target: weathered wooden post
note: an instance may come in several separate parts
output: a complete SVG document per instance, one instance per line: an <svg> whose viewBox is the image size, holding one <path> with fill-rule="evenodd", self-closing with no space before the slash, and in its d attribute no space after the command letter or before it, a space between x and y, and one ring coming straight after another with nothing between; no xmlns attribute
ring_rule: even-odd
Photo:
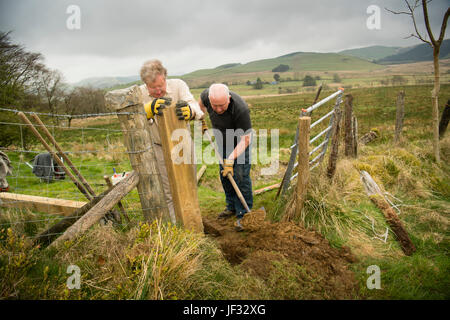
<svg viewBox="0 0 450 320"><path fill-rule="evenodd" d="M444 135L448 125L450 118L450 101L449 99L443 111L439 125L439 138L441 139Z"/></svg>
<svg viewBox="0 0 450 320"><path fill-rule="evenodd" d="M358 124L356 116L353 115L352 118L352 135L353 157L356 158L357 158L358 152Z"/></svg>
<svg viewBox="0 0 450 320"><path fill-rule="evenodd" d="M299 120L298 158L298 170L297 193L296 216L299 216L303 207L306 198L307 188L309 180L310 171L309 166L309 143L310 133L311 117L300 117Z"/></svg>
<svg viewBox="0 0 450 320"><path fill-rule="evenodd" d="M354 150L353 144L352 125L352 111L353 107L352 104L353 100L353 96L351 94L347 94L345 97L345 102L344 123L344 127L345 131L344 135L345 147L345 156L354 156L353 152Z"/></svg>
<svg viewBox="0 0 450 320"><path fill-rule="evenodd" d="M399 143L401 138L401 132L403 127L404 113L404 100L405 94L404 90L403 90L398 93L397 100L396 120L395 129L395 143Z"/></svg>
<svg viewBox="0 0 450 320"><path fill-rule="evenodd" d="M180 121L175 112L175 101L171 106L165 109L162 116L157 118L158 129L164 154L164 159L168 175L177 221L182 223L186 229L190 229L197 232L204 232L201 214L198 201L197 186L197 180L193 169L192 140L185 121Z"/></svg>
<svg viewBox="0 0 450 320"><path fill-rule="evenodd" d="M19 112L18 115L22 120L30 128L32 132L40 141L45 148L51 155L58 164L65 172L70 178L77 187L85 196L88 200L92 200L93 196L88 192L83 184L79 182L58 156L47 143L40 134L31 122L23 112Z"/></svg>
<svg viewBox="0 0 450 320"><path fill-rule="evenodd" d="M416 249L404 227L401 221L398 217L393 208L389 205L381 191L381 189L378 185L373 179L370 174L365 171L361 171L360 174L361 180L368 195L370 199L378 208L382 210L383 214L391 228L392 232L396 235L398 241L399 241L403 251L407 255L412 255L416 250Z"/></svg>
<svg viewBox="0 0 450 320"><path fill-rule="evenodd" d="M331 143L331 149L328 163L327 172L327 176L331 179L334 175L336 169L336 165L338 157L339 140L340 124L342 113L338 105L335 109L335 120L333 124Z"/></svg>
<svg viewBox="0 0 450 320"><path fill-rule="evenodd" d="M139 182L137 187L144 217L147 221L158 219L165 221L170 221L169 213L162 186L160 176L152 146L153 146L148 123L143 106L143 98L140 88L136 85L128 88L111 91L105 95L105 99L106 103L109 108L118 112L118 117L124 134L124 138L133 170L139 175Z"/></svg>
<svg viewBox="0 0 450 320"><path fill-rule="evenodd" d="M59 237L49 246L54 247L63 242L69 240L71 240L83 233L96 223L126 195L133 189L135 188L139 181L139 177L134 170L131 174L122 180L100 200L85 214L72 225Z"/></svg>
<svg viewBox="0 0 450 320"><path fill-rule="evenodd" d="M118 206L122 214L126 219L129 222L131 222L129 218L121 201L119 201L118 204ZM112 182L110 176L104 175L104 179L107 184L108 188L111 189L114 187ZM119 215L119 223L121 223L121 220Z"/></svg>

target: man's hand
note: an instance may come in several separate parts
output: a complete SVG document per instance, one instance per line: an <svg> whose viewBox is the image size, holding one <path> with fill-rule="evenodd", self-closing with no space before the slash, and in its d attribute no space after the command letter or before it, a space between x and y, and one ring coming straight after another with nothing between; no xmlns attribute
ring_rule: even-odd
<svg viewBox="0 0 450 320"><path fill-rule="evenodd" d="M208 127L205 120L203 119L201 120L202 124L202 133L203 133L208 130Z"/></svg>
<svg viewBox="0 0 450 320"><path fill-rule="evenodd" d="M187 102L182 100L181 100L176 103L176 115L177 115L179 120L185 120L187 121L191 120L194 116L194 115L191 108Z"/></svg>
<svg viewBox="0 0 450 320"><path fill-rule="evenodd" d="M231 173L232 177L234 173L233 170L234 160L226 159L224 159L222 174L223 177L227 177L228 173Z"/></svg>
<svg viewBox="0 0 450 320"><path fill-rule="evenodd" d="M163 109L171 103L171 99L163 97L164 98L157 98L145 104L144 107L145 110L147 115L147 119L153 119L154 115L162 115L162 109Z"/></svg>

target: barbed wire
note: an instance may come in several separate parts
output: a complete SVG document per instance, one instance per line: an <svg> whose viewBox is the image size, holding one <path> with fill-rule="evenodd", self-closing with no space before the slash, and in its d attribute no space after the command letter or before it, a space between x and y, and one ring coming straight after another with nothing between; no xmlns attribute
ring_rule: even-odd
<svg viewBox="0 0 450 320"><path fill-rule="evenodd" d="M53 117L69 118L76 119L85 118L98 117L109 116L126 115L130 115L141 114L146 115L146 113L144 112L120 112L98 113L84 114L78 115L62 114L50 113L46 113L31 111L25 111L17 109L4 108L0 108L0 111L6 111L10 112L17 113L21 112L25 114L32 114L43 115Z"/></svg>

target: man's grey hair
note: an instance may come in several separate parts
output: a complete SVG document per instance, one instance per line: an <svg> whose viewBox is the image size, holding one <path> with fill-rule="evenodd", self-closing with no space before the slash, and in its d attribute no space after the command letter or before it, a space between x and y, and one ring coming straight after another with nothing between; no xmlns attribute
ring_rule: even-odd
<svg viewBox="0 0 450 320"><path fill-rule="evenodd" d="M214 83L209 87L209 91L208 96L209 98L213 97L217 98L221 96L225 96L228 97L229 95L229 89L225 84L219 83Z"/></svg>
<svg viewBox="0 0 450 320"><path fill-rule="evenodd" d="M145 62L141 68L140 73L141 79L145 84L154 82L156 78L158 75L162 75L167 78L167 71L159 60L155 59L151 60L149 60Z"/></svg>

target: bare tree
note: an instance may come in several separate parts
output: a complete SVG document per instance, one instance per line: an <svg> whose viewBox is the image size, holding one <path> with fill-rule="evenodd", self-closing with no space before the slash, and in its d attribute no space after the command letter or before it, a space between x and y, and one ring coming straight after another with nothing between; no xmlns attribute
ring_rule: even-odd
<svg viewBox="0 0 450 320"><path fill-rule="evenodd" d="M43 56L39 53L34 53L28 52L20 45L12 43L10 36L10 32L0 32L0 102L3 106L16 105L24 98L25 92L29 89L37 75L44 69L44 65L42 64Z"/></svg>
<svg viewBox="0 0 450 320"><path fill-rule="evenodd" d="M84 101L83 113L90 113L95 114L102 113L107 111L106 109L104 97L104 90L98 89L91 87L80 87L79 89Z"/></svg>
<svg viewBox="0 0 450 320"><path fill-rule="evenodd" d="M33 82L37 75L41 72L44 67L42 63L43 58L42 54L29 52L22 46L13 42L10 36L10 32L4 32L0 31L0 108L31 109L32 103L40 101L31 92ZM29 129L15 126L9 124L17 122L16 115L11 112L0 111L0 146L5 147L12 145L23 146L26 150L35 140L34 136Z"/></svg>
<svg viewBox="0 0 450 320"><path fill-rule="evenodd" d="M76 93L76 88L72 89L69 89L71 90L65 92L62 100L63 104L63 112L67 115L69 116L67 117L68 123L68 127L70 128L73 117L71 116L75 115L77 108L77 104L75 103L76 97L77 91Z"/></svg>
<svg viewBox="0 0 450 320"><path fill-rule="evenodd" d="M415 34L411 34L408 38L413 37L417 38L431 46L433 50L434 74L434 87L431 93L432 99L432 117L433 139L433 150L436 162L440 163L439 132L439 110L438 99L440 88L439 56L440 51L440 47L444 39L447 23L450 13L450 8L447 8L441 26L439 38L436 40L431 29L430 24L427 5L432 0L415 0L413 4L412 1L404 0L409 11L402 12L398 12L387 9L385 9L395 14L405 14L410 16L412 20L415 32ZM425 25L429 40L422 36L418 29L416 21L415 10L421 6L422 7Z"/></svg>
<svg viewBox="0 0 450 320"><path fill-rule="evenodd" d="M63 90L64 84L62 75L59 71L55 70L47 70L41 73L35 82L35 86L37 91L42 98L45 102L45 105L49 112L49 113L53 115L54 122L58 123L57 113L57 109L61 99L64 95Z"/></svg>
<svg viewBox="0 0 450 320"><path fill-rule="evenodd" d="M75 115L92 114L97 114L102 113L107 111L105 106L104 95L103 90L90 87L77 87L72 89L65 92L62 100L63 112L67 115L68 123L68 127L71 127L71 122Z"/></svg>

